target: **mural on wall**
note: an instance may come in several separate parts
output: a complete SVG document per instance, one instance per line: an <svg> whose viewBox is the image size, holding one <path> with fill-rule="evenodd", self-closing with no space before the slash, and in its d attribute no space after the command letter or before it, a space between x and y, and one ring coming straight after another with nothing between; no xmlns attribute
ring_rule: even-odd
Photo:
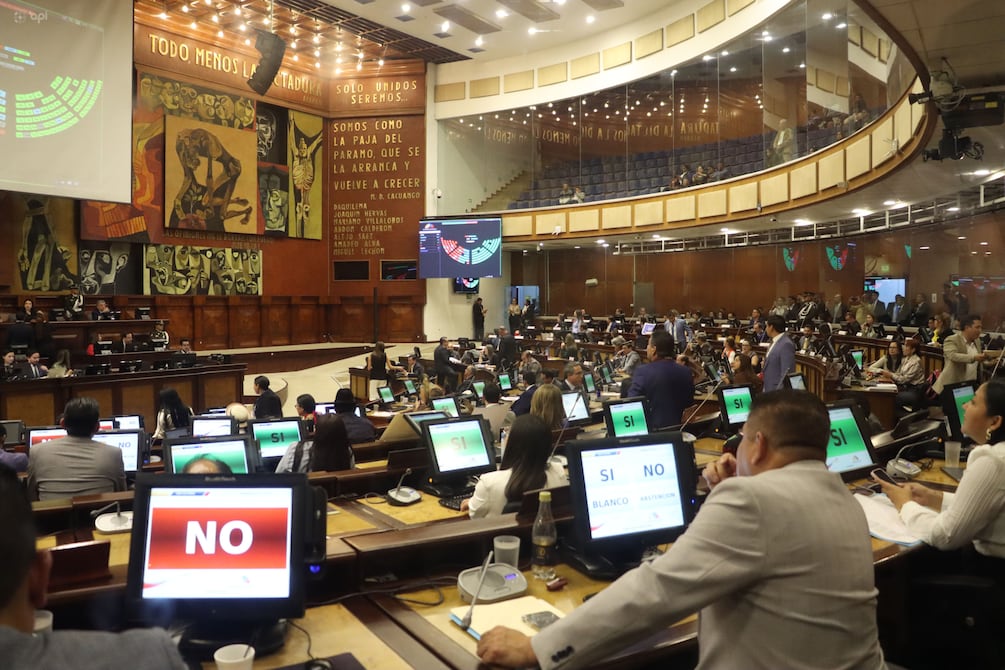
<svg viewBox="0 0 1005 670"><path fill-rule="evenodd" d="M323 217L322 196L323 192L322 181L315 178L324 164L323 145L322 141L323 137L324 123L322 118L308 114L293 111L289 112L288 134L288 145L292 193L292 200L289 213L290 221L290 236L295 237L320 240Z"/></svg>
<svg viewBox="0 0 1005 670"><path fill-rule="evenodd" d="M289 232L289 201L290 203L287 132L288 122L288 110L259 102L256 113L257 123L257 138L259 213L261 225L266 235L288 236Z"/></svg>
<svg viewBox="0 0 1005 670"><path fill-rule="evenodd" d="M77 279L77 244L74 226L74 201L70 199L24 194L9 194L13 211L11 221L21 220L21 234L16 259L21 289L35 292L52 291L66 291Z"/></svg>
<svg viewBox="0 0 1005 670"><path fill-rule="evenodd" d="M144 293L152 295L262 295L262 251L257 249L235 249L181 245L147 245L144 252L143 283Z"/></svg>
<svg viewBox="0 0 1005 670"><path fill-rule="evenodd" d="M165 144L168 148L165 160L165 190L166 198L165 227L218 232L253 234L259 233L256 212L256 189L255 172L249 168L256 165L256 134L168 115L165 120Z"/></svg>
<svg viewBox="0 0 1005 670"><path fill-rule="evenodd" d="M80 276L79 286L83 295L140 294L140 261L139 256L142 252L142 246L116 241L82 241L78 253Z"/></svg>
<svg viewBox="0 0 1005 670"><path fill-rule="evenodd" d="M162 177L164 165L164 126L163 115L158 112L145 114L153 119L142 120L140 110L134 110L133 127L132 178L132 203L128 205L87 200L82 202L81 239L92 240L125 240L137 242L149 242L158 240L163 216L163 204L164 198Z"/></svg>
<svg viewBox="0 0 1005 670"><path fill-rule="evenodd" d="M137 98L137 107L147 111L159 111L172 116L198 120L203 122L235 129L252 129L255 122L255 104L252 99L218 92L208 88L171 80L146 73L140 73Z"/></svg>

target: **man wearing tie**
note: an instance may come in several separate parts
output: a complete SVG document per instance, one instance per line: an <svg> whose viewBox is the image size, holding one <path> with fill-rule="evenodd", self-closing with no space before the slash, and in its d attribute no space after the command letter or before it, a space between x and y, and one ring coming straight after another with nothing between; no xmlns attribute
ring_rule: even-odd
<svg viewBox="0 0 1005 670"><path fill-rule="evenodd" d="M764 392L777 390L782 388L783 380L787 374L795 371L795 346L792 340L787 336L784 318L772 314L766 321L767 334L771 339L771 344L765 356L763 364L763 372Z"/></svg>
<svg viewBox="0 0 1005 670"><path fill-rule="evenodd" d="M31 350L28 355L26 364L23 369L24 371L23 376L32 379L38 379L45 378L48 373L48 368L40 363L40 353L36 350Z"/></svg>
<svg viewBox="0 0 1005 670"><path fill-rule="evenodd" d="M910 314L910 307L906 304L906 299L903 295L897 294L893 305L889 307L890 315L890 322L894 325L903 325L908 322Z"/></svg>

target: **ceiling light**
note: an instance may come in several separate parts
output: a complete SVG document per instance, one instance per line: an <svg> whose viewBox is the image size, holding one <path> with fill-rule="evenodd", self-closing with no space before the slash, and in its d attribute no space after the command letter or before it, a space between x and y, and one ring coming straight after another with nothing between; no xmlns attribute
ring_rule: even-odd
<svg viewBox="0 0 1005 670"><path fill-rule="evenodd" d="M842 22L836 25L836 29L845 29L847 26L847 24Z"/></svg>
<svg viewBox="0 0 1005 670"><path fill-rule="evenodd" d="M856 208L852 210L855 215L858 216L866 216L872 213L869 210L861 208Z"/></svg>
<svg viewBox="0 0 1005 670"><path fill-rule="evenodd" d="M728 70L732 73L734 73L737 71L737 67L733 66Z"/></svg>
<svg viewBox="0 0 1005 670"><path fill-rule="evenodd" d="M484 41L483 36L479 35L475 40L475 45L479 47L483 45Z"/></svg>
<svg viewBox="0 0 1005 670"><path fill-rule="evenodd" d="M721 52L721 56L727 56L729 55L729 51L728 50L724 50L722 51Z"/></svg>
<svg viewBox="0 0 1005 670"><path fill-rule="evenodd" d="M605 240L601 238L601 239L596 240L596 244L600 245L605 243Z"/></svg>
<svg viewBox="0 0 1005 670"><path fill-rule="evenodd" d="M218 14L214 14L213 16L212 14L211 20L215 23L219 23L220 18Z"/></svg>
<svg viewBox="0 0 1005 670"><path fill-rule="evenodd" d="M592 24L594 23L596 19L594 15L590 14L591 15L587 15L585 19L587 24Z"/></svg>
<svg viewBox="0 0 1005 670"><path fill-rule="evenodd" d="M920 246L919 249L922 250L928 250L931 248L928 246Z"/></svg>
<svg viewBox="0 0 1005 670"><path fill-rule="evenodd" d="M167 19L168 17L167 13L166 11L162 11L159 15L160 18L163 19Z"/></svg>
<svg viewBox="0 0 1005 670"><path fill-rule="evenodd" d="M192 21L190 24L190 28L194 30L195 29L197 28L197 24L196 21Z"/></svg>
<svg viewBox="0 0 1005 670"><path fill-rule="evenodd" d="M990 170L988 169L978 169L973 172L974 177L975 176L986 176L990 174Z"/></svg>
<svg viewBox="0 0 1005 670"><path fill-rule="evenodd" d="M236 5L235 8L235 15L239 16L242 15L242 8L240 5Z"/></svg>
<svg viewBox="0 0 1005 670"><path fill-rule="evenodd" d="M410 12L411 6L409 3L403 3L401 6L401 10L403 14L406 14Z"/></svg>
<svg viewBox="0 0 1005 670"><path fill-rule="evenodd" d="M791 49L789 47L785 47L782 49L782 53L790 53Z"/></svg>
<svg viewBox="0 0 1005 670"><path fill-rule="evenodd" d="M981 246L987 246L990 244L986 241L983 241L979 243Z"/></svg>
<svg viewBox="0 0 1005 670"><path fill-rule="evenodd" d="M497 9L495 13L496 17L500 19L503 19L508 17L509 15L507 11L503 9Z"/></svg>
<svg viewBox="0 0 1005 670"><path fill-rule="evenodd" d="M965 240L968 238L965 236L958 236L957 240Z"/></svg>
<svg viewBox="0 0 1005 670"><path fill-rule="evenodd" d="M827 12L822 15L822 19L825 21L828 21L833 18L833 14L829 12Z"/></svg>
<svg viewBox="0 0 1005 670"><path fill-rule="evenodd" d="M813 225L811 221L806 219L798 218L800 219L795 219L794 222L796 226L804 226Z"/></svg>
<svg viewBox="0 0 1005 670"><path fill-rule="evenodd" d="M319 44L320 42L320 35L316 34L313 36L313 40L314 44Z"/></svg>
<svg viewBox="0 0 1005 670"><path fill-rule="evenodd" d="M445 33L449 31L450 26L450 22L449 21L445 21L441 24L440 29L441 27L441 32Z"/></svg>
<svg viewBox="0 0 1005 670"><path fill-rule="evenodd" d="M181 10L183 13L187 13L189 12L189 8L187 5L183 5L181 9Z"/></svg>
<svg viewBox="0 0 1005 670"><path fill-rule="evenodd" d="M713 56L707 54L702 57L703 62L704 61L709 61L713 59Z"/></svg>
<svg viewBox="0 0 1005 670"><path fill-rule="evenodd" d="M538 32L536 28L537 27L532 26L528 28L528 34L533 35L537 33Z"/></svg>
<svg viewBox="0 0 1005 670"><path fill-rule="evenodd" d="M895 200L887 200L883 202L884 207L885 206L893 206L897 203L896 202Z"/></svg>
<svg viewBox="0 0 1005 670"><path fill-rule="evenodd" d="M724 233L729 234L729 229L724 227L720 229L720 232Z"/></svg>

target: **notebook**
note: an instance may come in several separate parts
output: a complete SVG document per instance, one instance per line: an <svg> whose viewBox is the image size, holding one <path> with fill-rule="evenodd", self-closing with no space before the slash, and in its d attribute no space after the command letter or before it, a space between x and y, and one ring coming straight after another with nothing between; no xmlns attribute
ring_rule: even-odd
<svg viewBox="0 0 1005 670"><path fill-rule="evenodd" d="M478 604L474 608L471 625L466 632L476 640L480 640L482 634L496 626L504 626L518 631L530 636L536 634L537 630L523 622L522 617L527 614L546 611L551 612L560 618L564 616L563 612L546 601L533 596L524 596L519 598L484 605ZM468 612L470 605L450 609L450 618L453 623L459 625Z"/></svg>

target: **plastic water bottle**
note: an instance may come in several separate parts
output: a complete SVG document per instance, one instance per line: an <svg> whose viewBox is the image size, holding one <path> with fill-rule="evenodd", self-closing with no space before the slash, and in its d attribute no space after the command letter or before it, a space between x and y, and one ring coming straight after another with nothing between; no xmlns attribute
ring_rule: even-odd
<svg viewBox="0 0 1005 670"><path fill-rule="evenodd" d="M549 581L555 578L557 531L551 508L551 491L540 491L539 496L539 509L532 530L532 562L534 578Z"/></svg>

